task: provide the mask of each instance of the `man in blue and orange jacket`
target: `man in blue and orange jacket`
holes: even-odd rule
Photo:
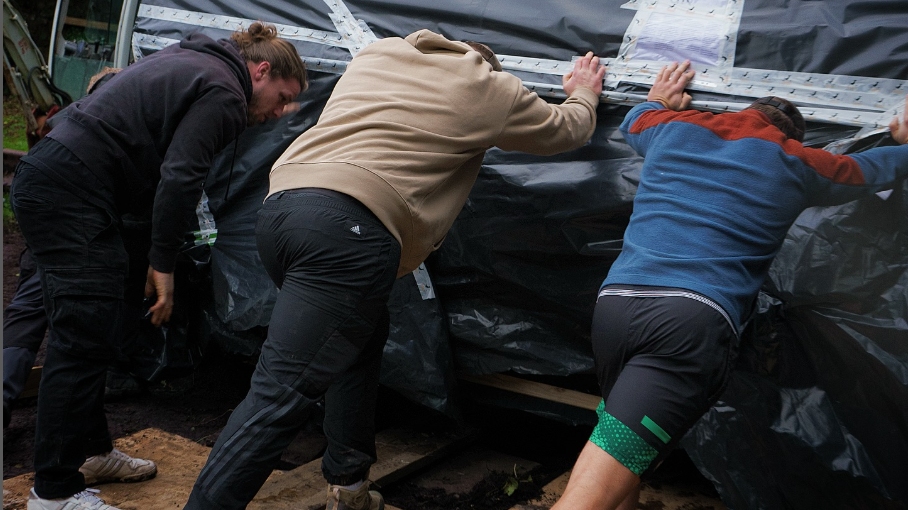
[[[854,155],[840,155],[802,146],[805,122],[793,103],[778,97],[762,97],[740,112],[718,114],[686,110],[692,98],[683,91],[695,74],[686,62],[662,68],[645,102],[631,109],[620,128],[629,144],[644,158],[640,182],[622,250],[600,289],[593,320],[592,339],[603,403],[598,408],[599,422],[579,458],[563,496],[553,509],[636,508],[641,477],[645,478],[719,397],[727,382],[741,330],[751,314],[758,292],[790,226],[805,208],[843,203],[891,188],[908,174],[908,123],[903,116],[890,123],[891,138],[900,145],[874,148]]]

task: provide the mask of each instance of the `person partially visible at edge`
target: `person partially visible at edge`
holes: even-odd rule
[[[795,105],[779,97],[762,97],[741,112],[717,114],[687,110],[692,97],[683,91],[694,75],[686,62],[662,68],[645,102],[630,110],[620,128],[629,144],[644,158],[640,182],[621,252],[600,289],[592,323],[592,343],[603,400],[598,409],[599,422],[577,460],[565,492],[552,510],[636,508],[640,481],[648,476],[696,421],[719,398],[727,382],[742,330],[753,310],[758,292],[792,222],[808,207],[841,204],[893,187],[908,175],[908,121],[894,118],[889,127],[896,146],[879,147],[851,155],[838,155],[802,146],[805,122]]]
[[[20,160],[12,185],[11,203],[24,236],[40,268],[49,325],[48,346],[38,400],[35,455],[35,483],[27,505],[29,510],[109,509],[85,485],[110,481],[138,481],[155,476],[156,468],[152,461],[132,458],[112,448],[102,404],[106,366],[115,358],[122,322],[122,302],[128,262],[122,238],[122,215],[152,208],[152,246],[148,254],[146,294],[155,300],[150,309],[152,323],[158,326],[168,321],[173,308],[173,273],[176,257],[201,194],[212,159],[248,126],[281,116],[284,108],[307,87],[306,69],[292,44],[276,37],[275,27],[257,21],[228,39],[214,40],[197,33],[122,70],[103,87],[66,108],[67,115]]]
[[[193,488],[186,509],[243,509],[253,498],[309,416],[315,402],[325,398],[324,430],[329,442],[321,466],[328,483],[328,509],[375,510],[385,507],[381,495],[369,490],[368,471],[376,459],[374,418],[381,354],[389,332],[388,298],[395,279],[412,271],[440,244],[463,206],[476,179],[486,150],[492,147],[548,155],[575,149],[587,142],[594,130],[604,70],[591,52],[578,60],[562,81],[568,97],[562,104],[550,104],[525,88],[517,77],[504,72],[493,52],[482,44],[453,41],[425,29],[403,38],[391,37],[372,43],[354,57],[337,84],[317,124],[295,140],[273,166],[269,194],[259,215],[256,233],[261,260],[280,291],[248,396],[231,414]]]
[[[33,367],[38,352],[46,334],[47,323],[39,272],[30,250],[26,247],[19,255],[19,271],[16,290],[9,304],[3,312],[3,429],[10,424],[13,403],[23,391]],[[55,124],[68,115],[66,108],[51,111],[39,120],[39,128],[36,132],[37,141],[47,135]],[[90,79],[86,92],[90,94],[114,76],[121,69],[106,67]],[[141,276],[144,286],[145,275],[144,267]]]

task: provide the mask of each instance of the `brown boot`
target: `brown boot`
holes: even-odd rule
[[[369,491],[369,482],[367,479],[357,490],[349,490],[337,485],[329,485],[328,489],[326,510],[384,510],[384,503],[382,495],[375,491]]]

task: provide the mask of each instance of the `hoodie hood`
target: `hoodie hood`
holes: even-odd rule
[[[230,39],[220,39],[216,41],[202,34],[193,34],[178,43],[182,48],[212,55],[224,61],[237,77],[244,90],[247,104],[251,101],[253,92],[251,76],[245,61],[240,52],[238,44]]]
[[[404,39],[421,52],[425,54],[446,53],[450,53],[465,54],[470,51],[474,51],[469,45],[463,42],[450,40],[441,35],[425,29],[411,34]]]

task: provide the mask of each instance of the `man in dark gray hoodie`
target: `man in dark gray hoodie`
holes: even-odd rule
[[[152,241],[145,295],[155,299],[150,309],[151,322],[158,327],[169,319],[173,306],[173,272],[176,256],[197,204],[213,157],[250,125],[281,116],[283,109],[307,87],[305,67],[291,43],[277,38],[274,27],[257,22],[226,40],[215,40],[196,34],[121,71],[103,88],[68,107],[69,115],[23,157],[12,184],[11,203],[25,239],[40,267],[49,327],[48,346],[39,395],[36,431],[35,484],[28,502],[28,510],[88,510],[111,509],[85,488],[87,484],[109,481],[139,481],[153,477],[157,470],[152,462],[130,457],[112,448],[102,404],[105,370],[114,357],[121,334],[122,304],[128,261],[122,237],[122,214],[152,208]]]

